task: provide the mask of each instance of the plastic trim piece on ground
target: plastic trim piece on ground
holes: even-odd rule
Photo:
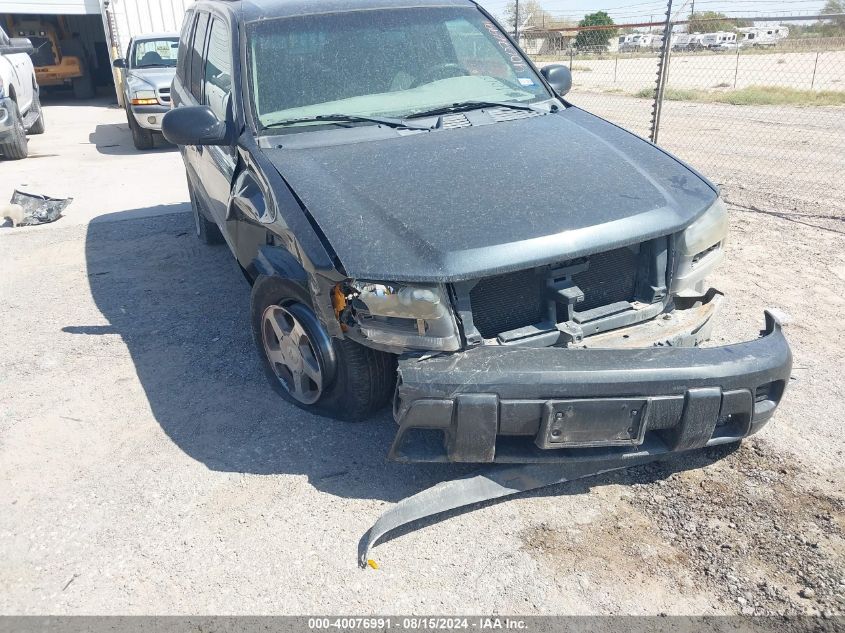
[[[535,464],[501,467],[491,467],[457,479],[443,482],[402,500],[383,514],[363,537],[359,543],[359,566],[367,568],[369,552],[376,541],[390,531],[423,518],[465,506],[527,491],[657,461],[668,456],[639,455],[623,459],[608,459],[589,461]]]

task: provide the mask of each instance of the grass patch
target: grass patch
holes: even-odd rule
[[[593,69],[591,67],[587,66],[580,65],[574,64],[571,69],[571,71],[592,72]]]
[[[733,105],[783,105],[806,106],[826,106],[845,105],[845,91],[816,91],[777,87],[752,86],[742,89],[719,92],[693,89],[666,89],[664,93],[664,99],[672,101],[694,101],[708,103],[725,103]],[[647,88],[637,92],[633,95],[640,98],[652,98],[654,93],[653,89]]]

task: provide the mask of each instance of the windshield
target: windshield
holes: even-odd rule
[[[130,58],[130,63],[132,68],[162,67],[176,67],[178,48],[178,37],[168,38],[142,40],[135,42],[133,52]]]
[[[402,117],[463,101],[504,101],[528,103],[552,98],[537,76],[501,32],[477,9],[470,7],[437,7],[343,12],[276,19],[252,23],[249,30],[249,56],[251,91],[255,112],[262,128],[288,120],[335,114]]]

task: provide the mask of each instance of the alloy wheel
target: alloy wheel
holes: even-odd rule
[[[278,380],[292,397],[303,404],[314,404],[321,396],[324,382],[322,369],[316,353],[316,348],[305,328],[292,312],[282,306],[272,305],[265,309],[262,318],[262,338],[265,354]]]

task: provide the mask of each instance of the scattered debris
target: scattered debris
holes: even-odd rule
[[[11,220],[12,227],[16,227],[22,223],[24,219],[24,211],[23,207],[17,204],[11,204],[11,203],[0,208],[0,216],[5,220]]]
[[[75,579],[79,577],[80,573],[74,573],[71,577],[65,584],[62,589],[62,591],[65,591]]]

